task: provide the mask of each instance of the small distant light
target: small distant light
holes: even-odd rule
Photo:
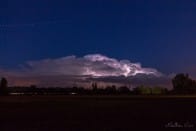
[[[77,93],[73,92],[71,92],[70,95],[77,95]]]

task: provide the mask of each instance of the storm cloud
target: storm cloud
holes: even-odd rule
[[[0,75],[8,76],[11,80],[11,85],[17,85],[34,84],[44,86],[58,86],[73,85],[74,83],[85,84],[89,83],[92,81],[96,81],[105,83],[126,84],[130,83],[134,85],[143,84],[162,84],[167,83],[164,75],[160,72],[153,68],[146,68],[142,67],[140,63],[134,63],[127,60],[118,60],[114,58],[110,58],[106,56],[99,54],[91,54],[83,57],[69,56],[64,57],[55,59],[46,59],[34,61],[29,61],[24,64],[20,65],[20,69],[16,70],[2,70]]]
[[[99,54],[94,54],[90,55],[87,55],[83,57],[69,56],[56,59],[48,59],[37,61],[30,61],[25,64],[27,65],[23,67],[25,72],[40,75],[88,75],[97,77],[102,76],[100,77],[107,76],[123,76],[127,77],[130,76],[134,76],[138,74],[152,74],[158,76],[162,75],[161,74],[161,73],[155,69],[151,68],[143,68],[140,63],[132,63],[128,60],[119,60],[112,58]]]

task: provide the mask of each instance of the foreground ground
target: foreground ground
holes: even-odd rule
[[[91,131],[95,130],[100,131],[120,130],[143,129],[152,129],[183,128],[187,130],[196,128],[196,97],[182,97],[178,96],[174,97],[158,97],[142,96],[138,97],[128,96],[7,96],[5,97],[0,97],[0,130],[3,131],[40,131],[38,130],[45,131],[51,130],[54,131],[67,131],[71,130],[75,131]]]

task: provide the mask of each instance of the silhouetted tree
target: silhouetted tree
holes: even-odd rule
[[[2,78],[0,84],[0,95],[7,95],[8,91],[7,93],[7,89],[8,83],[6,78]]]
[[[140,88],[139,87],[135,87],[135,89],[134,87],[132,92],[134,95],[138,95],[141,94]]]
[[[116,92],[116,86],[114,85],[110,86],[107,86],[104,91],[105,91],[106,94],[115,94]]]
[[[120,93],[126,94],[130,93],[130,89],[129,88],[125,86],[121,86],[121,88],[120,86],[118,90],[119,92]]]
[[[180,73],[182,74],[177,74],[172,80],[173,88],[174,92],[181,94],[191,94],[195,93],[196,89],[196,82],[194,80],[190,79],[188,74],[186,74]]]
[[[93,91],[96,91],[98,87],[97,88],[97,84],[98,83],[94,82],[93,81],[92,86]]]

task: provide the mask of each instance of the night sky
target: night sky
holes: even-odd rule
[[[0,3],[0,68],[9,70],[17,68],[27,61],[35,61],[49,58],[54,59],[74,55],[78,57],[82,57],[89,54],[101,54],[105,56],[119,60],[125,59],[133,62],[137,62],[141,63],[143,67],[148,67],[156,69],[161,72],[168,75],[173,73],[186,72],[196,76],[196,4],[196,0],[157,0],[121,0],[73,0],[69,1],[65,0],[7,0]]]

